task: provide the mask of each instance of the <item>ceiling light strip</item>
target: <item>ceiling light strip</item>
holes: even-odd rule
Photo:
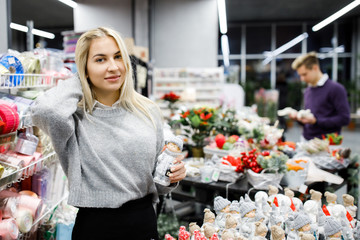
[[[48,32],[36,29],[33,29],[32,32],[32,34],[43,37],[51,39],[53,39],[55,38],[55,34]],[[10,28],[16,30],[24,32],[28,32],[28,28],[29,27],[14,23],[10,23]]]
[[[226,9],[226,5],[225,0],[219,0],[217,1],[218,5],[218,10],[219,20],[220,30],[221,34],[226,34],[227,32],[227,22]]]
[[[76,8],[77,7],[77,3],[71,0],[57,0],[73,8]]]
[[[343,8],[327,18],[317,24],[312,27],[312,31],[316,32],[317,31],[334,21],[351,10],[356,7],[360,4],[360,0],[355,0]]]
[[[271,52],[266,54],[267,57],[264,59],[263,64],[264,65],[268,64],[272,59],[282,53],[308,37],[308,33],[304,32],[306,33],[304,33],[300,35],[288,42]]]
[[[229,49],[229,44],[227,35],[222,35],[221,38],[221,46],[223,57],[224,66],[227,67],[229,67],[230,64],[229,59],[230,52]]]

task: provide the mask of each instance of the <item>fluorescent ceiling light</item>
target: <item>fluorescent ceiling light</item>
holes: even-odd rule
[[[33,29],[32,32],[32,34],[43,37],[51,39],[54,39],[55,37],[56,36],[52,33],[36,29]],[[10,28],[16,30],[24,32],[28,32],[28,28],[29,27],[14,23],[10,23]]]
[[[230,65],[229,60],[229,55],[230,53],[229,48],[229,44],[227,35],[222,35],[221,38],[221,47],[223,56],[224,66],[227,67]]]
[[[57,0],[73,8],[76,8],[77,7],[77,3],[71,0]]]
[[[312,27],[312,30],[315,32],[319,30],[327,25],[337,19],[351,10],[356,7],[360,4],[360,0],[355,0],[343,8],[327,18]]]
[[[217,1],[218,5],[218,11],[219,19],[220,31],[222,34],[226,34],[227,32],[227,22],[226,9],[226,5],[225,0],[219,0]]]
[[[334,55],[334,53],[344,53],[345,51],[344,45],[341,45],[335,48],[320,48],[320,52],[324,52],[322,53],[320,53],[318,57],[321,59],[325,59],[326,57],[330,57]]]
[[[264,53],[266,57],[263,62],[263,65],[265,65],[269,63],[272,59],[282,53],[308,37],[308,33],[304,32],[306,33],[304,33],[300,35],[288,42],[283,45],[275,50],[271,52],[268,52]]]
[[[52,33],[51,33],[44,31],[36,29],[33,29],[32,32],[35,35],[41,36],[46,38],[53,39],[55,38],[55,35]]]
[[[24,32],[28,32],[28,27],[18,24],[14,23],[10,23],[10,28],[16,30]]]

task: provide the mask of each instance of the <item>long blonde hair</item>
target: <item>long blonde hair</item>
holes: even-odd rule
[[[154,119],[152,116],[150,109],[153,105],[161,116],[160,110],[157,105],[147,98],[136,92],[134,88],[133,72],[129,55],[127,51],[126,46],[119,33],[110,28],[104,27],[100,27],[83,33],[77,41],[75,53],[75,60],[84,95],[79,104],[84,108],[85,113],[87,112],[91,114],[95,99],[94,94],[87,78],[87,62],[89,50],[92,40],[104,37],[112,37],[116,42],[119,48],[126,71],[125,79],[120,89],[120,105],[130,112],[133,112],[144,119],[144,116],[151,121],[154,127],[156,127]]]

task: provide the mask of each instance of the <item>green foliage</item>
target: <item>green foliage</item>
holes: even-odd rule
[[[360,157],[357,153],[350,158],[350,163],[347,169],[348,179],[347,177],[348,190],[348,194],[352,195],[353,196],[355,200],[355,203],[356,205],[359,197],[359,189],[360,167],[359,169],[360,163]]]
[[[257,127],[250,130],[244,127],[240,127],[239,130],[239,134],[245,138],[248,139],[252,139],[257,143],[261,141],[264,137],[265,135],[263,129],[264,128],[257,128]]]
[[[178,232],[181,225],[180,224],[177,218],[177,217],[170,213],[168,214],[162,213],[158,215],[158,221],[157,219],[159,239],[164,239],[165,234],[167,234],[167,233],[174,237],[178,235]]]
[[[225,135],[239,135],[239,131],[237,123],[238,123],[238,119],[236,117],[236,110],[232,109],[227,109],[224,113],[220,113],[219,116],[214,124],[214,125],[216,132]]]
[[[245,86],[244,84],[240,84],[243,88],[246,94],[245,95],[245,104],[246,106],[250,106],[254,104],[255,102],[255,91],[261,88],[268,89],[270,89],[271,88],[270,83],[270,79],[258,80],[251,78],[247,78],[246,81]]]
[[[180,115],[180,119],[173,121],[170,125],[178,123],[185,127],[184,130],[187,137],[192,139],[196,147],[204,147],[204,139],[210,135],[210,133],[214,127],[214,125],[217,120],[217,109],[206,107],[202,107],[200,108],[193,108],[181,113]]]
[[[260,155],[257,157],[257,161],[260,166],[264,169],[270,169],[270,170],[266,172],[270,173],[276,173],[276,171],[279,173],[284,173],[288,170],[287,169],[286,163],[289,158],[288,157],[288,156],[280,152],[270,152],[272,153],[268,156],[264,156]]]

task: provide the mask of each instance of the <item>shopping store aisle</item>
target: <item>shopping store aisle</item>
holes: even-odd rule
[[[360,126],[357,126],[354,130],[350,130],[347,126],[342,129],[343,141],[343,146],[351,148],[352,152],[360,154]],[[298,142],[302,133],[302,128],[299,124],[295,123],[292,128],[288,128],[285,134],[285,137],[287,141],[291,141]]]

